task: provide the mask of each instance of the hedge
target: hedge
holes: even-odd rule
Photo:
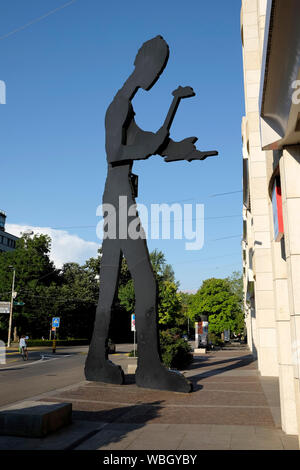
[[[87,339],[60,339],[56,340],[56,346],[74,346],[85,345],[89,345],[89,340]],[[40,340],[42,339],[30,340],[30,338],[27,342],[27,346],[29,347],[42,346],[52,346],[53,342],[53,340]]]

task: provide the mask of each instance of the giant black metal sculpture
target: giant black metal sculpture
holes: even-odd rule
[[[114,205],[117,215],[116,239],[104,238],[102,248],[103,257],[101,261],[99,303],[97,308],[93,335],[85,367],[86,380],[121,384],[125,381],[122,369],[108,360],[107,341],[112,306],[117,288],[122,253],[126,258],[131,275],[134,281],[136,303],[135,307],[138,350],[138,364],[136,374],[136,384],[141,387],[186,392],[190,392],[192,387],[182,374],[168,370],[161,364],[157,320],[157,287],[149,256],[146,242],[144,238],[133,239],[127,236],[120,236],[120,231],[128,233],[128,226],[131,220],[138,217],[137,213],[127,219],[126,227],[119,226],[120,196],[123,204],[126,199],[126,210],[135,204],[137,186],[135,176],[131,171],[134,160],[141,160],[155,154],[163,156],[166,162],[182,160],[192,161],[197,159],[202,160],[210,156],[217,155],[216,151],[201,152],[194,147],[197,137],[190,137],[179,142],[175,142],[169,138],[169,130],[181,99],[196,95],[191,87],[180,87],[173,92],[173,100],[163,126],[155,133],[142,131],[135,123],[131,101],[139,88],[149,91],[165,68],[169,55],[168,45],[160,35],[143,44],[139,50],[134,63],[135,67],[133,72],[118,92],[107,110],[105,121],[106,135],[106,150],[108,165],[108,173],[102,203]]]

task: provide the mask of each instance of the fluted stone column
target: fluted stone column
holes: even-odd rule
[[[298,434],[300,430],[300,384],[299,380],[300,362],[300,146],[289,146],[283,150],[283,154],[280,160],[280,170],[283,210],[287,272],[287,285],[288,289],[287,293],[289,305],[290,320],[291,362],[291,369],[290,374],[293,374]]]

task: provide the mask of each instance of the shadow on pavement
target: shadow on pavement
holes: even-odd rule
[[[89,421],[107,423],[104,428],[93,432],[94,436],[90,436],[81,443],[77,443],[69,448],[72,450],[77,448],[88,450],[92,450],[101,449],[113,443],[121,443],[124,439],[128,439],[130,433],[133,441],[136,437],[136,431],[142,428],[150,421],[159,416],[159,412],[162,407],[162,401],[154,401],[156,402],[134,404],[129,406],[98,411],[73,411],[73,416],[74,420]]]
[[[58,448],[66,450],[73,450],[79,447],[89,450],[96,450],[112,443],[120,443],[131,434],[131,439],[134,440],[138,430],[142,428],[150,421],[159,415],[159,410],[162,408],[161,401],[156,401],[149,403],[140,403],[122,407],[96,411],[85,411],[73,410],[72,415],[73,425],[68,425],[55,432],[50,433],[45,437],[25,437],[0,434],[0,450],[37,450],[50,449],[54,450]],[[56,406],[49,403],[49,405],[44,404],[40,407],[44,412],[47,407],[50,411]],[[24,411],[30,419],[30,408],[18,410],[20,415]],[[34,414],[38,413],[39,407],[32,407]],[[86,432],[87,426],[87,422],[90,422],[89,432]],[[13,411],[6,411],[7,415],[16,413]],[[77,430],[74,433],[74,424]],[[91,423],[95,423],[94,428]]]
[[[222,373],[240,368],[250,364],[256,361],[251,354],[250,355],[244,356],[230,359],[230,360],[219,361],[207,363],[205,362],[205,367],[212,367],[221,364],[228,364],[223,367],[203,371],[203,372],[189,377],[189,379],[193,384],[193,392],[197,391],[203,388],[198,382],[205,378],[214,376],[222,374]],[[197,369],[200,370],[203,359],[202,358],[199,360],[195,359],[189,368],[189,370]],[[234,363],[230,364],[227,362],[232,362],[235,361]],[[196,360],[198,363],[198,365],[196,364]]]
[[[247,365],[253,362],[255,362],[255,360],[251,354],[245,356],[231,357],[233,358],[212,362],[209,361],[213,358],[208,356],[204,357],[194,357],[194,362],[190,365],[189,370],[196,369],[198,369],[202,364],[206,366],[208,365],[205,363],[209,363],[209,366],[214,366],[216,365],[239,361],[245,363],[242,365]],[[241,365],[237,366],[241,368]]]

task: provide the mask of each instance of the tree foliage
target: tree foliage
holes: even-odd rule
[[[178,286],[175,280],[174,272],[171,266],[166,263],[165,256],[161,251],[155,250],[150,253],[150,260],[157,283],[158,287],[158,307],[159,323],[164,327],[171,327],[176,325],[176,321],[181,311],[181,297],[178,291]],[[134,287],[134,283],[130,276],[126,261],[123,257],[121,268],[121,274],[119,284],[118,298],[121,306],[129,313],[134,313],[135,300]]]
[[[221,279],[212,278],[204,281],[201,287],[193,297],[192,301],[189,306],[189,313],[193,321],[198,321],[202,315],[208,316],[209,326],[209,331],[213,333],[219,334],[228,329],[232,331],[239,332],[244,329],[244,320],[241,306],[240,293],[238,289],[237,277],[235,274],[233,278]]]
[[[97,256],[88,260],[83,266],[73,262],[64,264],[59,271],[50,259],[51,239],[46,235],[23,236],[17,243],[15,251],[0,253],[0,301],[10,301],[12,284],[13,268],[15,272],[15,290],[17,294],[16,300],[24,302],[23,306],[14,305],[13,326],[17,328],[18,335],[27,334],[32,338],[48,337],[51,320],[55,315],[62,319],[58,333],[60,338],[74,337],[87,338],[91,337],[99,291],[99,275],[102,253],[100,248]],[[226,329],[238,332],[244,329],[244,321],[242,312],[243,298],[241,273],[235,273],[227,279],[207,279],[195,295],[179,292],[173,269],[166,261],[165,256],[161,251],[155,250],[149,255],[158,287],[158,312],[160,328],[162,330],[179,327],[182,333],[186,332],[187,320],[196,321],[202,315],[209,315],[209,330],[217,334]],[[135,301],[134,284],[124,257],[121,263],[118,291],[112,310],[112,318],[109,335],[115,340],[131,340],[130,315],[135,311]],[[0,339],[7,339],[8,314],[0,314]]]
[[[99,276],[102,254],[100,248],[97,257],[91,258],[82,266],[77,263],[72,262],[64,264],[61,270],[57,270],[50,259],[51,239],[46,235],[35,235],[31,237],[25,234],[17,243],[16,250],[5,253],[0,253],[0,300],[10,302],[13,271],[10,267],[15,268],[15,290],[17,294],[16,300],[24,302],[24,306],[14,306],[13,317],[13,327],[17,327],[17,335],[26,334],[33,338],[48,337],[51,325],[51,319],[56,316],[61,318],[60,326],[57,332],[60,338],[75,337],[91,337],[99,291]],[[174,324],[174,320],[180,309],[180,297],[177,290],[173,268],[166,263],[164,254],[156,250],[149,254],[159,289],[159,304],[160,320],[163,326],[170,326]],[[121,264],[118,294],[113,305],[110,335],[115,339],[127,339],[131,338],[130,325],[130,316],[134,311],[135,298],[134,293],[134,285],[124,257]],[[0,339],[6,339],[8,326],[8,314],[0,314]]]

